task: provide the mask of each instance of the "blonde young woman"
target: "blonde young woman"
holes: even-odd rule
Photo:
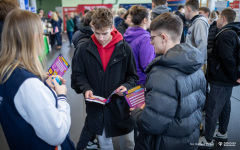
[[[53,30],[52,36],[54,36],[50,39],[52,40],[51,43],[52,47],[55,43],[55,38],[57,42],[57,48],[58,50],[61,49],[62,44],[61,33],[61,21],[58,16],[56,12],[52,12],[52,16],[50,17],[52,17],[51,22]]]
[[[59,85],[55,80],[55,76],[45,78],[46,74],[39,59],[43,46],[43,31],[41,21],[38,15],[24,10],[16,9],[8,14],[5,20],[2,35],[2,48],[0,52],[0,116],[1,124],[9,146],[11,150],[19,149],[30,150],[56,150],[54,149],[71,150],[75,148],[68,136],[71,123],[70,114],[70,108],[66,98],[67,90],[65,85]],[[61,79],[62,83],[66,82],[62,77]]]

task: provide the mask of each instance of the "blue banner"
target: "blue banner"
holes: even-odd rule
[[[125,8],[127,10],[133,6],[134,5],[140,5],[150,9],[152,9],[152,3],[134,3],[132,4],[119,4],[119,7]]]
[[[25,10],[29,10],[29,0],[24,0],[25,2]]]

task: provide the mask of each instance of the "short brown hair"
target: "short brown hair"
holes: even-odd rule
[[[168,0],[152,0],[152,1],[156,6],[161,5],[166,5],[167,1]]]
[[[5,18],[9,12],[17,8],[19,8],[19,4],[18,1],[14,0],[1,0],[0,3],[0,21],[4,21],[5,19]]]
[[[169,36],[171,37],[172,41],[177,42],[178,40],[180,41],[181,36],[183,28],[183,24],[181,19],[176,15],[169,12],[165,13],[164,13],[158,16],[154,19],[152,21],[150,26],[150,30],[155,32],[159,30],[165,30],[167,31]]]
[[[86,26],[90,26],[90,22],[92,21],[92,16],[95,12],[95,10],[90,10],[92,11],[87,12],[86,16],[85,14],[83,25]]]
[[[137,5],[135,5],[131,7],[130,10],[130,14],[132,18],[132,21],[134,25],[140,25],[144,19],[144,18],[148,18],[149,14],[149,11],[143,6]]]
[[[91,24],[94,28],[98,30],[101,29],[108,27],[112,27],[113,23],[113,17],[112,13],[109,9],[105,8],[98,8],[92,16],[92,19]]]
[[[199,10],[200,12],[200,10],[204,12],[204,13],[208,13],[208,17],[209,17],[211,12],[209,8],[207,7],[200,7]]]
[[[197,12],[195,11],[199,11],[199,1],[197,0],[188,0],[185,5],[185,6],[189,6],[192,10],[192,11]]]
[[[222,11],[220,14],[223,18],[223,15],[226,19],[228,23],[234,22],[234,21],[236,17],[236,12],[230,8],[227,8],[223,10]]]

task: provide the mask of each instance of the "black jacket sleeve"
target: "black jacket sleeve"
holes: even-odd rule
[[[90,85],[88,81],[88,79],[86,75],[86,69],[88,68],[85,68],[84,62],[82,57],[86,55],[82,54],[84,53],[82,49],[85,44],[83,44],[79,47],[77,47],[77,53],[75,54],[76,56],[76,62],[74,62],[78,65],[74,65],[73,72],[75,78],[76,86],[79,87],[80,92],[84,94],[85,94],[85,92],[89,90],[93,91],[93,90]]]

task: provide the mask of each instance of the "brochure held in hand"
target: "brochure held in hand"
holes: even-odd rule
[[[135,87],[134,87],[131,89],[123,93],[128,104],[130,108],[135,108],[140,107],[145,103],[145,99],[144,94],[145,89],[143,85],[139,85]],[[86,99],[86,101],[98,103],[104,105],[110,102],[111,100],[112,95],[116,93],[116,89],[107,99],[99,96],[94,95],[91,97]]]
[[[52,75],[58,75],[62,77],[68,69],[70,66],[68,62],[66,60],[62,55],[61,52],[59,55],[55,60],[51,66],[48,70],[49,74]]]
[[[139,85],[135,87],[133,87],[133,88],[129,90],[124,93],[125,98],[130,108],[134,108],[141,107],[145,102],[145,98],[144,93],[145,89],[143,85]]]
[[[111,100],[111,96],[116,93],[116,90],[114,91],[113,92],[107,99],[99,96],[94,95],[91,97],[84,100],[91,102],[94,102],[105,105],[106,104],[110,102]]]

